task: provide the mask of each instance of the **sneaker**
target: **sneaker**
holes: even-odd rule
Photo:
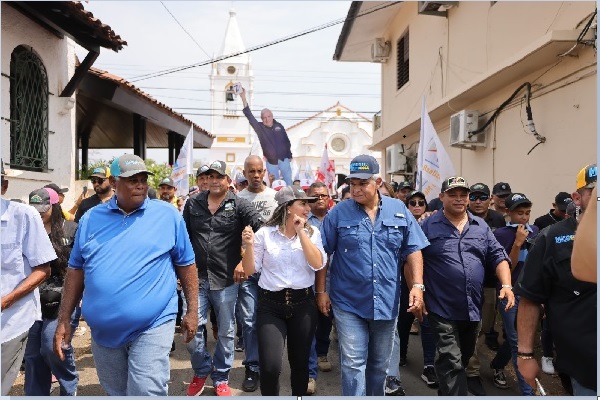
[[[504,369],[499,369],[493,368],[492,364],[490,364],[490,368],[492,369],[493,373],[493,380],[494,386],[495,386],[501,389],[506,389],[508,388],[508,384],[504,373]]]
[[[497,336],[487,336],[486,334],[485,342],[486,346],[492,351],[496,351],[499,349],[500,345],[498,341]]]
[[[467,377],[467,385],[468,391],[472,394],[476,396],[486,396],[486,392],[482,384],[481,380],[479,376],[474,376],[472,377]]]
[[[403,367],[407,365],[407,358],[401,356],[400,359],[399,365]]]
[[[217,396],[232,396],[232,394],[227,382],[223,382],[218,384],[215,386],[215,392]]]
[[[254,392],[258,388],[260,376],[258,371],[253,371],[248,367],[246,367],[245,374],[245,378],[242,384],[242,387],[243,391],[248,392]]]
[[[309,378],[308,380],[306,392],[306,395],[313,395],[316,391],[316,380],[313,378]]]
[[[207,377],[200,377],[194,376],[192,381],[188,387],[187,392],[187,396],[196,396],[201,394],[204,388],[204,387]]]
[[[174,340],[173,339],[172,346],[170,352],[171,355],[176,349],[176,345]]]
[[[433,366],[426,366],[423,371],[421,377],[428,387],[433,388],[437,388],[439,383]]]
[[[553,359],[550,357],[542,357],[541,362],[542,367],[542,371],[547,374],[552,375],[556,374],[556,372],[553,363]]]
[[[318,366],[319,370],[324,372],[328,372],[332,370],[332,366],[330,362],[328,360],[327,356],[319,356],[318,359]]]
[[[400,380],[396,377],[388,376],[387,378],[386,376],[385,395],[388,396],[405,396],[405,392],[401,385],[401,384]]]
[[[419,330],[418,321],[419,320],[415,319],[412,324],[410,330],[410,334],[413,335],[417,335],[419,334]]]
[[[235,346],[234,350],[237,352],[243,352],[244,350],[244,346],[243,337],[239,337]]]

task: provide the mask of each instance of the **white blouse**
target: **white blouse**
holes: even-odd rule
[[[255,270],[261,274],[258,284],[261,288],[271,291],[278,291],[286,288],[297,289],[303,289],[314,285],[315,275],[315,270],[309,265],[303,252],[300,240],[297,235],[289,239],[274,226],[264,226],[255,233],[254,244]],[[310,239],[313,244],[317,246],[322,256],[322,262],[317,271],[325,266],[327,259],[322,243],[320,231],[313,226],[313,233]]]

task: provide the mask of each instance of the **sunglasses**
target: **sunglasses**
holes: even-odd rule
[[[469,198],[469,200],[474,202],[478,200],[485,201],[489,199],[489,196],[487,195],[478,195],[480,196],[474,195],[470,195]]]
[[[417,205],[421,207],[425,206],[426,202],[423,200],[410,200],[409,203],[410,206],[416,207]]]
[[[102,184],[103,184],[106,179],[107,178],[91,178],[90,181],[92,184],[97,184],[95,183]]]

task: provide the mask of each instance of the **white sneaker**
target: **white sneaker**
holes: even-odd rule
[[[552,375],[556,374],[555,369],[553,363],[553,359],[550,357],[542,357],[541,362],[542,367],[542,371],[547,374]]]

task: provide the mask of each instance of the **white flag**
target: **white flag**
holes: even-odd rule
[[[173,180],[177,190],[176,192],[178,196],[188,195],[189,191],[189,175],[194,174],[193,167],[193,124],[192,124],[184,142],[181,148],[177,159],[174,165],[171,177]]]
[[[312,181],[314,181],[314,174],[312,170],[312,168],[308,159],[307,157],[305,164],[304,177],[304,179],[308,179]]]
[[[436,132],[426,108],[425,99],[423,96],[421,119],[420,139],[417,163],[417,173],[416,188],[424,194],[428,202],[439,196],[443,180],[455,175],[455,169]]]
[[[335,179],[335,167],[334,160],[329,160],[328,155],[327,144],[325,144],[324,150],[316,177],[316,181],[323,182],[328,187],[330,192],[336,189],[334,187]]]

